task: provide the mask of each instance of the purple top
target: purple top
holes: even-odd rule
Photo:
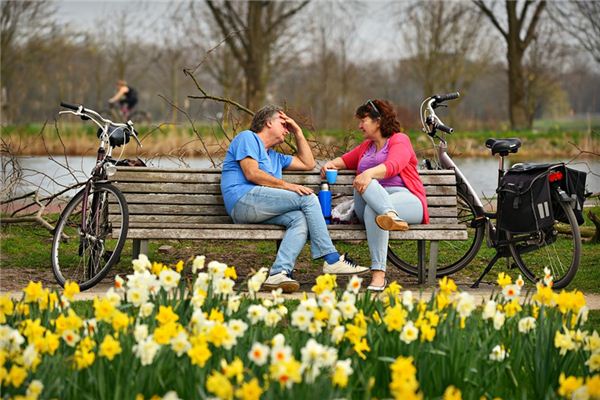
[[[385,144],[381,150],[376,151],[375,143],[372,143],[359,161],[357,170],[357,174],[359,174],[386,161],[388,156],[388,142],[387,139]],[[402,179],[399,175],[396,175],[391,177],[382,179],[378,179],[379,182],[383,187],[398,186],[406,187]]]

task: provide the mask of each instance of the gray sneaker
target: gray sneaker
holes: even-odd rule
[[[286,272],[282,272],[269,276],[261,286],[261,290],[269,290],[267,291],[276,290],[281,288],[284,293],[290,293],[294,292],[298,290],[300,286],[298,282],[288,276]]]
[[[329,264],[325,261],[323,265],[323,273],[327,274],[346,275],[352,275],[365,273],[369,271],[369,268],[357,265],[357,264],[349,258],[346,254],[340,256],[340,258],[337,262],[333,264]]]

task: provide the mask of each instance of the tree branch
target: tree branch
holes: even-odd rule
[[[493,13],[492,12],[485,4],[482,0],[473,0],[474,4],[478,6],[481,11],[489,18],[492,23],[504,37],[507,41],[508,39],[508,33],[505,31],[503,29]]]

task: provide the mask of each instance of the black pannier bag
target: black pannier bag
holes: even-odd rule
[[[579,225],[584,224],[583,206],[585,199],[585,186],[587,174],[586,172],[581,171],[567,167],[564,163],[554,170],[562,172],[562,176],[558,180],[558,185],[574,200],[571,205],[573,209],[576,219]],[[555,206],[554,209],[556,220],[566,223],[569,223],[568,219],[561,207]]]
[[[508,170],[501,180],[500,186],[497,190],[498,196],[498,228],[514,233],[528,233],[546,229],[554,224],[554,217],[548,176],[549,176],[551,164],[518,164]]]

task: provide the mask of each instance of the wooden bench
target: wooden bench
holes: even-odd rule
[[[122,191],[127,200],[129,211],[129,223],[128,238],[133,239],[134,257],[141,253],[147,253],[149,239],[187,239],[210,240],[229,239],[252,240],[282,240],[284,227],[272,225],[233,224],[224,207],[220,189],[220,169],[181,169],[118,167],[116,172],[109,180]],[[430,225],[411,225],[410,230],[403,232],[390,232],[390,240],[417,240],[419,283],[424,283],[426,270],[425,261],[425,241],[431,241],[427,282],[433,284],[436,277],[438,240],[467,240],[466,225],[457,223],[456,179],[453,170],[430,171],[424,170],[419,172],[426,188],[430,218]],[[364,225],[329,225],[329,232],[332,240],[367,240]],[[331,187],[335,205],[352,195],[353,171],[340,171],[335,185]],[[321,180],[317,170],[306,172],[286,172],[283,177],[286,181],[311,187],[317,194]]]

